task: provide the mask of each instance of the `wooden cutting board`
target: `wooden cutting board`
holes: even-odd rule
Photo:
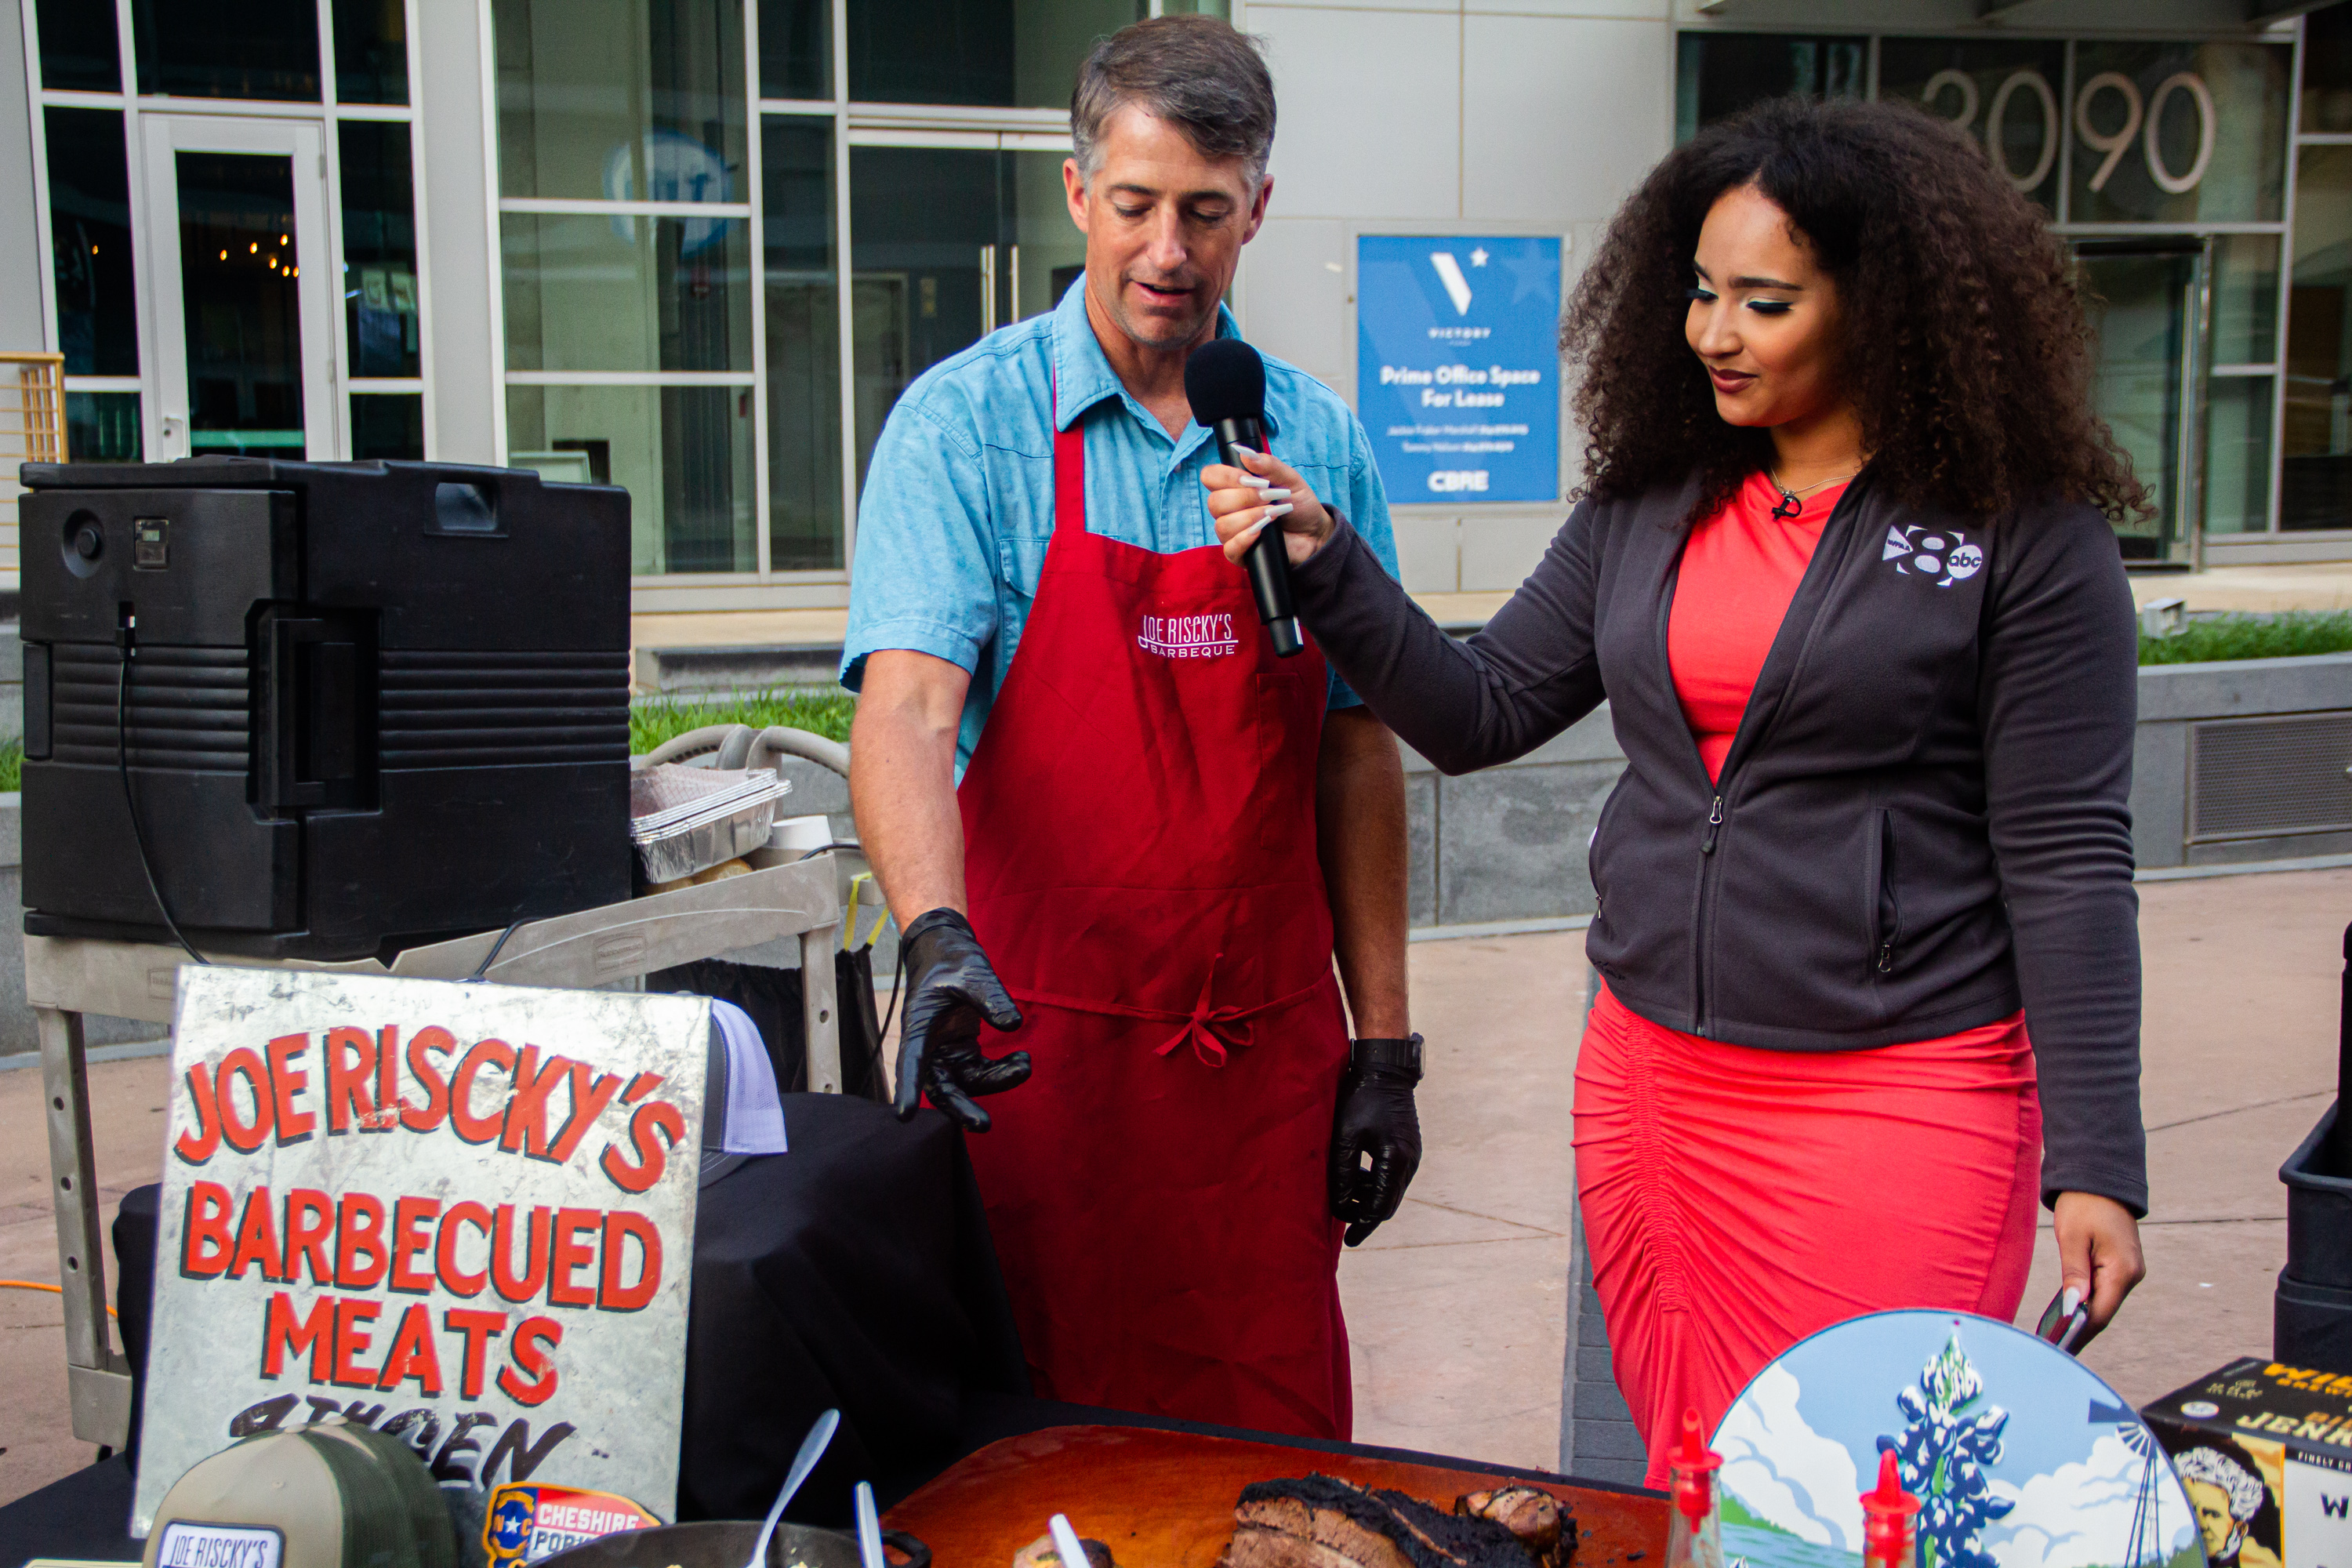
[[[940,1568],[1009,1568],[1015,1552],[1043,1534],[1052,1512],[1067,1512],[1081,1536],[1105,1541],[1120,1568],[1212,1568],[1231,1538],[1234,1502],[1247,1483],[1319,1470],[1357,1484],[1399,1489],[1447,1508],[1464,1492],[1523,1482],[1486,1471],[1447,1468],[1174,1432],[1094,1426],[1054,1427],[998,1442],[970,1456],[890,1510],[884,1521],[929,1543]],[[1666,1531],[1666,1501],[1662,1498],[1556,1485],[1544,1488],[1567,1501],[1576,1516],[1578,1543],[1571,1568],[1662,1568]]]

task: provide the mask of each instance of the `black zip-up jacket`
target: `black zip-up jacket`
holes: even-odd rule
[[[1667,623],[1696,481],[1575,508],[1534,573],[1483,631],[1457,641],[1418,610],[1346,523],[1292,577],[1298,613],[1338,672],[1401,737],[1450,775],[1507,762],[1556,735],[1607,699],[1628,766],[1603,809],[1589,858],[1599,906],[1587,952],[1621,1003],[1658,1025],[1739,1045],[1790,1051],[1850,1050],[1938,1037],[2023,1012],[2036,1057],[2046,1143],[2042,1192],[2096,1192],[2146,1213],[2145,1138],[2138,1106],[2140,978],[2128,804],[2137,693],[2135,609],[2111,528],[2093,508],[2053,501],[1986,521],[1900,506],[1874,489],[1865,472],[1836,504],[1761,671],[1717,783],[1711,784],[1673,687]]]

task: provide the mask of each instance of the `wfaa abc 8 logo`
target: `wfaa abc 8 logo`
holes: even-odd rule
[[[1894,562],[1896,574],[1926,578],[1945,588],[1977,574],[1987,563],[1983,549],[1969,540],[1963,531],[1910,525],[1889,528],[1881,560]]]

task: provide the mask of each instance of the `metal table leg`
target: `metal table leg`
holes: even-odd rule
[[[800,936],[803,1000],[803,1038],[805,1042],[808,1089],[814,1092],[832,1094],[842,1092],[843,1083],[834,952],[841,926],[838,921],[832,924],[805,931]]]
[[[131,1390],[129,1363],[112,1346],[108,1322],[105,1268],[89,1121],[83,1019],[81,1013],[46,1006],[35,1008],[42,1064],[65,1324],[72,1430],[78,1438],[118,1449],[128,1436]]]

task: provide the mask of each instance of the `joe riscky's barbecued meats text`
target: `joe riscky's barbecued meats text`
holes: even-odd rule
[[[690,1000],[310,975],[342,1005],[219,1009],[176,1053],[159,1285],[158,1343],[175,1328],[205,1391],[182,1396],[213,1447],[251,1433],[334,1413],[403,1437],[444,1478],[487,1485],[532,1477],[614,1490],[666,1510],[675,1469],[656,1494],[602,1472],[654,1409],[674,1408],[677,1396],[632,1374],[681,1354],[696,1162],[674,1157],[699,1139],[702,1003]],[[656,1043],[633,1008],[684,1025]],[[358,1011],[350,1005],[386,987],[400,1005]],[[418,1003],[454,996],[461,1005],[431,1010]]]

